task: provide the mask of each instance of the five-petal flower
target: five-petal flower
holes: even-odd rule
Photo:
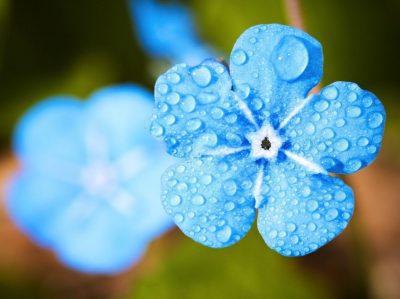
[[[277,24],[254,26],[243,33],[237,41],[231,54],[229,71],[222,63],[208,60],[197,66],[177,65],[158,78],[155,88],[156,107],[152,119],[151,134],[166,142],[168,153],[186,160],[168,169],[162,177],[162,202],[167,212],[185,234],[198,242],[211,247],[224,247],[236,243],[249,231],[258,211],[258,228],[266,243],[273,249],[286,256],[301,256],[314,251],[334,238],[346,227],[353,213],[353,191],[339,178],[328,174],[351,174],[370,164],[376,157],[381,145],[385,119],[385,112],[379,98],[350,82],[335,82],[316,94],[308,93],[321,80],[323,59],[320,43],[301,30]]]
[[[71,267],[84,272],[111,273],[125,269],[141,257],[150,241],[171,227],[173,223],[165,213],[158,199],[161,188],[155,181],[171,163],[171,157],[165,154],[163,148],[149,136],[145,128],[146,119],[151,115],[152,97],[150,93],[134,85],[122,85],[102,89],[93,94],[88,101],[83,102],[68,96],[53,97],[37,105],[28,112],[18,124],[14,137],[14,146],[16,154],[22,165],[22,169],[13,179],[8,191],[8,208],[13,219],[31,237],[42,245],[55,251],[61,260]]]

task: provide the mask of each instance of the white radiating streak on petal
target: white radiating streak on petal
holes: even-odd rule
[[[261,194],[262,182],[264,175],[264,165],[261,165],[256,178],[254,187],[253,191],[253,195],[255,199],[255,208],[259,208],[262,203],[262,196]]]
[[[297,163],[301,165],[311,172],[317,173],[328,174],[326,170],[324,169],[319,165],[313,162],[306,159],[305,158],[294,153],[286,150],[284,152],[287,156],[288,157]]]
[[[141,147],[137,147],[125,153],[116,161],[114,165],[118,173],[122,180],[122,181],[126,181],[130,179],[150,165],[145,150]]]
[[[310,102],[314,95],[310,95],[298,103],[298,105],[294,107],[294,108],[286,117],[281,123],[279,127],[279,129],[280,129],[286,126],[290,120],[294,117]]]
[[[233,94],[232,96],[234,97],[238,104],[238,108],[242,111],[243,114],[256,128],[260,128],[259,127],[252,113],[252,112],[244,101],[240,99],[238,95],[234,93]]]
[[[211,150],[205,152],[205,155],[216,156],[224,156],[232,154],[237,153],[250,148],[249,146],[244,146],[246,147],[229,148],[231,147],[222,147]]]

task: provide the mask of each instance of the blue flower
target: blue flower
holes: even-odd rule
[[[68,96],[53,97],[32,108],[22,119],[18,125],[14,137],[14,146],[16,154],[22,165],[22,169],[13,179],[8,191],[8,208],[12,217],[27,234],[42,245],[55,251],[61,260],[71,267],[84,272],[105,273],[119,272],[138,260],[144,252],[149,242],[170,228],[173,223],[163,209],[159,201],[160,186],[154,182],[171,163],[171,158],[159,144],[149,136],[145,128],[146,118],[150,117],[152,106],[152,95],[137,86],[121,85],[100,90],[91,96],[90,100],[83,102]]]
[[[369,165],[377,155],[381,145],[385,119],[384,107],[375,95],[350,82],[336,82],[324,88],[320,93],[312,95],[310,91],[321,80],[323,60],[322,48],[318,41],[298,29],[276,24],[255,26],[244,32],[237,41],[231,54],[229,71],[220,61],[206,61],[195,67],[177,65],[158,78],[155,89],[156,108],[152,118],[151,133],[166,143],[169,154],[186,160],[168,169],[162,177],[162,202],[166,211],[185,234],[199,243],[216,248],[232,245],[244,237],[253,224],[258,208],[258,229],[268,246],[285,256],[301,256],[314,251],[334,238],[346,227],[353,213],[353,192],[340,178],[329,174],[351,174]]]
[[[172,61],[174,63],[180,63],[184,62],[193,65],[197,64],[205,59],[213,56],[212,51],[203,44],[197,35],[192,16],[189,10],[183,6],[178,4],[161,4],[154,0],[130,0],[130,4],[134,23],[139,39],[145,50],[154,56]]]

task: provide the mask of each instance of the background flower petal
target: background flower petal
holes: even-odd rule
[[[268,246],[285,256],[299,256],[307,254],[316,250],[340,234],[348,224],[353,212],[354,203],[352,190],[339,178],[321,174],[313,174],[308,172],[301,166],[287,159],[286,161],[269,167],[265,179],[267,186],[263,189],[266,202],[260,207],[258,217],[258,228]]]
[[[255,179],[257,168],[255,163],[250,162],[245,158],[232,155],[222,159],[214,157],[188,160],[178,164],[168,169],[163,176],[162,180],[163,186],[162,201],[165,209],[182,231],[188,236],[198,242],[207,246],[217,248],[229,246],[237,242],[245,236],[250,229],[255,217],[255,203],[252,196],[253,184]]]
[[[230,70],[233,81],[234,88],[248,104],[251,109],[256,112],[260,124],[264,118],[275,116],[282,120],[308,93],[320,80],[322,76],[323,59],[322,48],[319,42],[305,32],[295,28],[278,24],[260,25],[249,28],[239,37],[234,46],[230,58]]]
[[[57,236],[56,229],[52,224],[57,218],[72,202],[72,201],[81,191],[79,187],[61,181],[34,171],[24,171],[15,175],[9,183],[7,191],[7,207],[11,217],[22,229],[25,232],[36,241],[43,246],[49,246],[53,241],[52,237]]]
[[[381,146],[386,116],[384,108],[379,99],[372,93],[364,90],[354,83],[346,82],[336,82],[326,87],[307,104],[302,111],[290,121],[285,129],[285,133],[292,143],[291,151],[320,165],[328,171],[335,173],[352,173],[368,165],[376,158]]]
[[[243,136],[245,132],[251,130],[252,126],[240,109],[238,101],[231,89],[231,80],[228,72],[223,64],[213,61],[207,61],[197,67],[190,67],[182,64],[174,67],[161,76],[157,81],[155,88],[156,107],[150,129],[153,136],[166,142],[168,153],[178,157],[196,156],[219,146],[238,147],[248,144]]]
[[[16,128],[13,140],[14,150],[25,166],[50,171],[57,169],[64,169],[65,172],[73,172],[76,170],[70,165],[78,165],[84,163],[86,150],[82,130],[85,121],[82,113],[83,103],[71,97],[65,96],[51,97],[37,105],[28,112],[21,120]]]

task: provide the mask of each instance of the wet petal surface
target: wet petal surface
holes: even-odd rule
[[[354,83],[346,82],[336,82],[324,88],[319,95],[314,96],[311,100],[288,124],[284,129],[286,135],[292,145],[290,150],[303,157],[320,165],[329,172],[338,173],[353,173],[370,164],[376,157],[381,146],[386,115],[382,104],[376,96],[369,92],[362,89]]]
[[[238,99],[231,89],[231,81],[227,70],[222,63],[208,61],[198,66],[192,68],[185,65],[177,65],[158,78],[155,88],[156,107],[150,129],[153,136],[166,142],[168,153],[178,157],[198,156],[219,147],[240,147],[248,144],[243,133],[252,129],[253,127],[240,109]]]
[[[256,114],[259,122],[272,117],[277,117],[281,120],[297,105],[320,80],[322,76],[322,48],[319,42],[301,30],[278,24],[258,25],[248,29],[240,36],[233,48],[230,59],[230,70],[233,81],[234,88],[240,96]]]
[[[207,246],[217,248],[229,246],[237,242],[245,236],[250,229],[255,217],[255,203],[252,192],[257,169],[255,164],[250,162],[245,158],[231,155],[222,159],[214,157],[187,160],[172,167],[164,173],[162,181],[163,187],[162,202],[166,211],[185,234],[196,241]]]
[[[313,252],[340,234],[347,225],[352,215],[354,206],[352,190],[339,178],[321,174],[315,174],[308,172],[301,166],[289,160],[269,166],[264,179],[265,186],[262,190],[265,201],[259,210],[258,221],[258,228],[267,245],[279,253],[286,256],[301,256]]]

